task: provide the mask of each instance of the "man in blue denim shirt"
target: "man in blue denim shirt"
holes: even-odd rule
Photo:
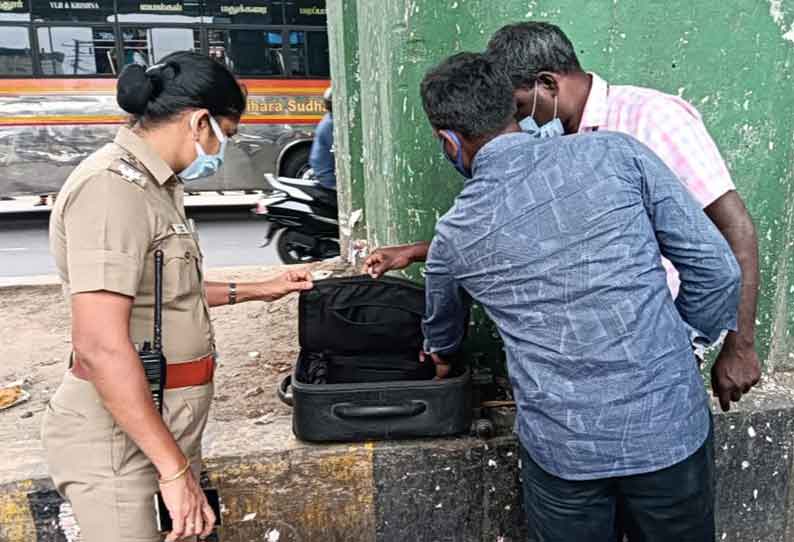
[[[452,57],[428,73],[421,86],[424,109],[448,159],[467,179],[452,208],[437,224],[426,267],[427,311],[424,326],[426,348],[442,376],[446,371],[445,356],[459,348],[464,335],[464,316],[472,299],[480,303],[497,325],[506,348],[508,365],[517,405],[517,431],[523,449],[522,471],[530,533],[542,541],[602,542],[613,537],[617,500],[625,506],[627,528],[631,541],[702,542],[714,540],[713,491],[714,458],[708,397],[693,354],[693,344],[713,344],[724,331],[735,329],[740,283],[740,269],[724,238],[667,167],[651,151],[629,136],[610,132],[542,139],[521,132],[514,118],[515,108],[510,80],[480,54],[463,53]],[[661,255],[671,260],[680,271],[683,286],[675,302],[668,289]]]

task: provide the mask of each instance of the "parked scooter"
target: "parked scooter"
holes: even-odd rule
[[[275,192],[264,197],[257,203],[255,213],[265,219],[268,227],[263,248],[275,242],[278,255],[284,264],[306,263],[335,257],[340,255],[337,198],[336,191],[323,188],[315,180],[283,178],[268,174],[265,176]]]

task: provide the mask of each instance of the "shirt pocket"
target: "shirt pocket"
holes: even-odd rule
[[[199,294],[202,288],[199,270],[201,255],[195,239],[190,235],[172,234],[162,240],[159,247],[164,252],[163,286],[163,300],[165,304],[176,302],[188,297]]]

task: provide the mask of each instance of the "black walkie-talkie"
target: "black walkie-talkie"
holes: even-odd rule
[[[154,332],[153,343],[144,342],[139,352],[139,356],[142,362],[144,370],[156,408],[162,413],[164,391],[166,376],[166,360],[162,350],[162,307],[163,253],[160,249],[154,253],[155,261],[154,276],[155,280],[154,299]]]

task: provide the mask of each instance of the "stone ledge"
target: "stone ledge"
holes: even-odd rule
[[[511,435],[484,441],[468,437],[360,444],[312,445],[299,442],[292,436],[290,418],[282,416],[265,425],[242,422],[213,423],[206,432],[207,482],[220,490],[224,504],[224,526],[219,539],[228,542],[248,542],[254,540],[277,540],[281,542],[391,542],[399,540],[472,542],[525,540],[520,498],[517,443]],[[791,447],[794,430],[794,404],[788,375],[780,375],[757,391],[734,412],[715,415],[718,477],[718,540],[729,542],[785,542],[794,540],[794,502]],[[0,542],[49,542],[74,541],[73,522],[68,509],[42,476],[12,481],[0,486]]]

